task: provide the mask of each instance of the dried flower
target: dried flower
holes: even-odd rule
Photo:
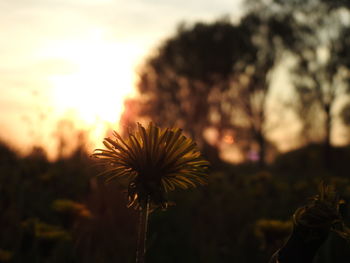
[[[109,168],[100,175],[106,176],[106,181],[108,181],[122,177],[126,178],[128,182],[128,196],[129,200],[128,207],[134,207],[138,209],[142,209],[146,207],[148,199],[152,207],[159,207],[166,208],[168,203],[165,197],[165,193],[178,187],[184,189],[207,183],[207,172],[209,164],[200,154],[194,141],[185,137],[182,133],[181,129],[162,129],[150,123],[147,129],[138,123],[137,128],[134,132],[130,132],[124,139],[116,132],[113,133],[115,139],[105,138],[103,143],[107,149],[96,149],[93,156],[98,158]]]
[[[305,226],[309,228],[321,228],[328,229],[336,233],[345,239],[350,240],[350,231],[345,225],[342,217],[339,210],[339,206],[345,202],[340,199],[333,186],[327,185],[322,182],[319,186],[319,194],[312,198],[310,203],[305,206],[298,209],[294,214],[293,219],[295,224]]]

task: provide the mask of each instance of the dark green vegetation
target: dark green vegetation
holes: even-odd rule
[[[291,216],[298,206],[305,204],[307,198],[315,194],[320,180],[326,178],[330,182],[334,183],[344,199],[350,202],[350,184],[349,171],[350,147],[331,149],[335,160],[334,170],[325,172],[321,145],[311,145],[304,148],[281,155],[263,171],[256,165],[224,165],[211,172],[209,186],[189,191],[173,192],[171,198],[178,204],[165,211],[156,211],[151,214],[149,232],[147,257],[149,262],[267,262],[274,250],[280,246],[291,231]],[[19,157],[3,144],[0,151],[0,262],[134,262],[136,241],[137,221],[138,214],[133,210],[126,208],[127,197],[115,184],[103,185],[94,177],[97,172],[93,162],[84,151],[78,150],[71,156],[52,163],[47,161],[43,152],[37,149],[27,157]],[[335,235],[331,235],[320,252],[319,262],[347,262],[350,255],[350,245]],[[342,207],[346,222],[350,222],[348,215],[349,205]]]
[[[28,157],[20,158],[5,145],[1,143],[0,151],[0,262],[127,262],[134,254],[134,239],[137,221],[134,216],[133,211],[126,209],[123,194],[114,188],[98,187],[95,165],[84,151],[77,149],[69,158],[61,159],[51,163],[47,160],[45,154],[41,149],[37,148]]]

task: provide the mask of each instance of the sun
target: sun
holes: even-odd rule
[[[133,91],[134,75],[133,69],[137,54],[137,49],[133,46],[126,43],[110,42],[106,41],[100,32],[94,32],[84,39],[64,40],[50,47],[50,52],[60,59],[65,61],[71,65],[70,70],[62,74],[53,74],[49,78],[52,88],[52,94],[55,109],[61,112],[73,111],[75,115],[87,124],[93,124],[97,122],[103,122],[114,123],[118,122],[123,109],[123,102],[126,96],[130,95]]]

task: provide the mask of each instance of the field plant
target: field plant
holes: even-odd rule
[[[334,186],[325,184],[323,181],[319,186],[319,192],[316,196],[312,197],[310,201],[307,205],[296,210],[295,214],[293,216],[293,221],[296,226],[301,226],[306,227],[312,229],[326,229],[334,232],[340,236],[350,242],[350,230],[345,224],[339,209],[341,205],[345,203],[345,201],[341,199],[335,190]]]
[[[164,209],[168,208],[169,202],[166,196],[167,192],[179,188],[186,189],[206,184],[209,164],[202,156],[193,140],[184,136],[181,129],[160,128],[151,123],[145,128],[138,122],[137,127],[134,131],[128,133],[124,138],[116,132],[113,133],[114,138],[105,138],[103,142],[107,149],[96,149],[93,156],[99,159],[101,164],[107,169],[99,175],[104,177],[107,182],[117,179],[119,179],[127,182],[128,206],[136,209],[140,211],[139,231],[137,249],[136,262],[140,263],[144,262],[148,220],[149,213],[159,208]]]

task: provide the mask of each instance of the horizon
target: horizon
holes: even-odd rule
[[[190,1],[183,5],[177,1],[160,2],[135,0],[127,2],[107,0],[103,1],[92,0],[86,1],[47,1],[35,0],[24,2],[7,0],[0,3],[0,13],[1,17],[0,32],[0,90],[1,94],[0,101],[1,112],[0,121],[0,138],[22,153],[28,152],[35,145],[45,147],[52,159],[56,155],[57,145],[54,138],[61,121],[71,121],[73,129],[87,131],[90,149],[100,144],[108,129],[118,129],[118,121],[123,109],[123,100],[127,97],[134,96],[137,77],[137,68],[145,58],[154,52],[161,41],[171,36],[182,21],[187,23],[214,21],[225,14],[236,15],[241,12],[240,1],[221,1],[213,4],[209,1]]]

